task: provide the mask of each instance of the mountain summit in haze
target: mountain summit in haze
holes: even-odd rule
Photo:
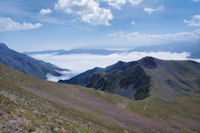
[[[68,80],[60,80],[61,83],[76,84],[84,86],[89,87],[108,92],[118,94],[125,97],[132,98],[138,100],[144,99],[150,96],[155,95],[164,99],[167,99],[178,96],[195,95],[200,93],[200,64],[196,62],[192,61],[171,61],[161,60],[154,58],[150,57],[146,57],[138,61],[128,62],[128,63],[120,61],[113,65],[109,66],[104,69],[102,68],[96,68],[88,71]]]
[[[42,79],[46,79],[46,75],[49,73],[55,76],[61,76],[61,73],[60,75],[59,71],[63,71],[65,69],[61,69],[49,63],[44,62],[39,60],[37,60],[31,57],[21,53],[19,53],[13,50],[8,48],[4,43],[0,43],[0,63],[4,64],[14,69],[22,72],[34,77]]]

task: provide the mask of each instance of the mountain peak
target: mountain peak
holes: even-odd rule
[[[0,43],[0,47],[1,49],[4,48],[4,49],[7,48],[5,49],[9,48],[5,45],[7,44],[2,43]]]
[[[122,61],[118,61],[116,64],[106,67],[106,71],[108,72],[113,70],[116,69],[125,69],[126,65],[126,63]]]
[[[145,61],[149,60],[153,60],[156,59],[156,58],[149,56],[147,56],[141,59],[142,60],[147,60]]]
[[[152,57],[146,56],[148,57],[145,57],[140,60],[139,59],[139,63],[143,66],[147,68],[156,68],[157,65],[156,62],[157,59]]]
[[[95,67],[94,70],[95,70],[104,69],[100,67]]]
[[[120,61],[119,61],[115,64],[124,64],[126,62]]]

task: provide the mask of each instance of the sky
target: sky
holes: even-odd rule
[[[90,48],[113,48],[117,49],[124,48],[132,48],[144,45],[151,45],[171,43],[186,41],[200,40],[200,0],[0,0],[0,41],[8,45],[9,47],[18,51],[30,51],[54,49]]]

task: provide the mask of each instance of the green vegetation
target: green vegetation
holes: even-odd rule
[[[135,89],[137,90],[135,95],[135,99],[138,100],[142,100],[147,97],[149,96],[150,81],[150,77],[146,75],[146,73],[140,66],[136,66],[132,68],[127,70],[126,71],[122,73],[122,79],[119,83],[121,88],[125,88],[125,89],[132,85],[133,85],[133,90]]]
[[[30,132],[34,131],[39,132],[70,132],[93,133],[127,133],[142,132],[146,133],[153,132],[164,132],[168,133],[175,132],[199,132],[200,114],[200,105],[199,90],[197,82],[199,68],[194,64],[188,63],[192,70],[193,71],[183,76],[177,71],[179,73],[172,73],[162,67],[158,66],[154,69],[142,67],[134,67],[126,71],[112,71],[111,75],[115,75],[114,77],[120,73],[123,73],[118,81],[119,82],[123,78],[132,76],[131,72],[138,73],[138,79],[135,79],[134,82],[141,80],[144,85],[138,83],[138,87],[145,88],[149,85],[150,92],[150,96],[142,100],[134,100],[114,94],[112,94],[90,88],[87,88],[76,85],[70,85],[45,81],[36,79],[24,74],[11,69],[4,65],[0,65],[0,132]],[[181,85],[182,88],[168,85],[167,80],[171,80],[176,86]],[[166,67],[170,66],[174,68],[179,66],[173,63]],[[185,88],[192,86],[189,91],[185,91]],[[124,80],[123,84],[124,88],[126,84]],[[149,77],[151,77],[151,81],[148,82]],[[107,75],[105,73],[100,76]],[[182,77],[180,82],[180,76]]]

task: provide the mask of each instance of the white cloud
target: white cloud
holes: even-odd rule
[[[107,36],[113,37],[117,39],[119,40],[117,41],[123,41],[123,42],[128,44],[143,45],[162,44],[170,43],[174,42],[187,41],[199,40],[200,38],[200,29],[190,32],[180,32],[176,33],[160,34],[143,34],[136,32],[127,33],[123,32],[122,31],[110,34]]]
[[[49,8],[47,9],[41,9],[40,12],[41,15],[46,15],[52,13],[52,12]]]
[[[10,31],[21,30],[25,30],[34,29],[38,28],[42,26],[42,24],[38,23],[34,24],[25,22],[21,23],[15,21],[10,18],[8,18],[0,17],[0,29],[1,33],[3,31]]]
[[[140,5],[139,4],[143,1],[141,0],[102,0],[103,2],[107,2],[108,4],[109,5],[118,9],[122,9],[120,8],[128,2],[132,4],[134,6]]]
[[[194,15],[191,20],[186,20],[185,18],[184,22],[190,26],[193,26],[200,27],[200,14],[196,15]]]
[[[143,0],[129,0],[130,3],[134,6],[136,6],[140,4]]]
[[[135,23],[134,19],[131,23],[132,24],[134,25]]]
[[[118,9],[121,9],[121,5],[122,6],[126,4],[126,0],[102,0],[103,2],[107,2],[109,5],[114,7]]]
[[[101,8],[98,2],[93,0],[58,0],[58,1],[55,5],[55,9],[58,10],[60,10],[66,13],[70,14],[74,14],[80,16],[81,20],[90,24],[97,25],[110,25],[109,21],[113,19],[113,16],[110,9]]]
[[[153,12],[164,11],[164,6],[162,5],[156,8],[144,8],[144,11],[148,13],[148,14],[152,14]]]
[[[46,77],[48,81],[53,81],[58,82],[60,80],[64,80],[69,79],[77,74],[78,73],[73,73],[69,71],[60,71],[59,73],[63,74],[60,76],[55,76],[50,73],[47,74]]]

